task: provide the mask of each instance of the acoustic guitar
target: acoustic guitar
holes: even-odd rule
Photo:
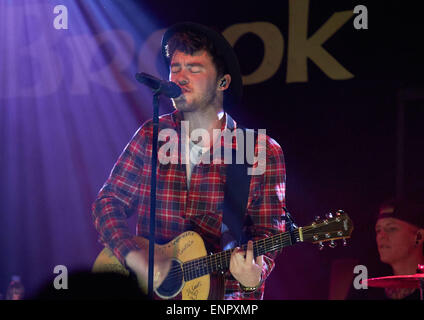
[[[163,245],[155,245],[155,253],[163,254],[171,258],[171,265],[169,273],[161,285],[153,291],[158,298],[165,299],[202,300],[210,299],[222,299],[224,291],[223,280],[223,273],[229,269],[230,260],[232,249],[208,255],[204,242],[200,235],[193,231],[187,231]],[[253,249],[255,257],[271,252],[302,242],[317,244],[322,248],[325,242],[330,242],[330,248],[335,246],[334,241],[342,239],[344,243],[351,235],[353,224],[347,214],[339,210],[334,217],[330,216],[321,220],[317,219],[310,225],[281,233],[265,238],[253,242]],[[92,272],[116,272],[126,275],[131,274],[118,260],[109,248],[104,248],[98,256],[94,264]],[[137,244],[148,251],[148,239],[140,237],[134,237]],[[147,293],[147,285],[140,284],[143,291]],[[246,250],[246,245],[241,247]]]

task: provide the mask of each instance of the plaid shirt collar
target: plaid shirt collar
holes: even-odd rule
[[[225,120],[222,124],[221,130],[227,129],[232,130],[237,128],[237,124],[233,118],[227,113],[224,113]],[[182,112],[176,110],[171,114],[175,125],[178,130],[182,129],[181,128],[181,121],[183,121],[184,120]]]
[[[202,164],[207,166],[213,164],[214,147],[222,147],[221,152],[221,159],[223,160],[225,150],[231,149],[235,151],[238,151],[237,140],[234,136],[230,142],[226,140],[221,135],[221,146],[216,141],[215,143],[204,156],[210,157],[209,163],[202,162]],[[181,121],[184,120],[182,112],[176,110],[171,114],[174,125],[178,133],[178,137],[179,141],[182,141],[181,134]],[[226,129],[230,131],[237,129],[237,123],[228,113],[224,113],[225,121],[222,122],[221,131],[222,132]]]

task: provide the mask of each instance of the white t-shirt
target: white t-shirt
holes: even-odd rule
[[[190,185],[191,177],[194,167],[199,163],[201,158],[209,149],[208,147],[202,147],[194,143],[190,139],[189,144],[189,151],[187,155],[186,154],[187,159],[186,164],[187,184],[188,192],[190,189]],[[232,249],[237,245],[237,242],[231,234],[226,224],[222,223],[221,232],[222,232],[221,241],[221,246],[223,250]]]

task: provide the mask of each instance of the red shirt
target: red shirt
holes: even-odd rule
[[[226,164],[222,163],[214,164],[211,157],[210,163],[200,163],[194,167],[191,177],[190,190],[187,189],[186,165],[179,161],[171,161],[167,164],[162,164],[158,161],[157,174],[156,231],[155,236],[157,243],[166,243],[187,230],[193,230],[199,233],[214,252],[223,251],[220,247]],[[120,156],[107,180],[94,203],[92,212],[94,224],[100,235],[99,241],[111,249],[123,265],[125,257],[130,251],[139,249],[133,239],[134,235],[128,228],[127,218],[133,214],[137,214],[137,222],[136,235],[148,238],[149,232],[151,160],[153,125],[149,120],[137,131]],[[263,174],[251,176],[250,188],[246,213],[253,223],[253,240],[263,238],[284,230],[284,225],[281,221],[281,217],[284,213],[285,199],[285,168],[283,151],[276,141],[264,135],[266,151],[266,166]],[[227,272],[225,283],[225,299],[263,299],[264,284],[253,293],[242,292],[237,281]],[[172,139],[177,143],[181,142],[181,113],[177,111],[160,117],[159,132],[163,129],[173,129],[177,134]],[[262,279],[266,280],[274,266],[276,252],[264,255]],[[228,114],[225,118],[227,127],[236,128],[235,122]],[[163,156],[162,152],[165,142],[158,143],[159,157]],[[223,147],[238,148],[234,138],[232,145]],[[182,148],[178,145],[178,151]],[[178,160],[181,156],[179,151]]]

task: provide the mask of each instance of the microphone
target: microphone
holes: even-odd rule
[[[170,98],[175,98],[181,95],[182,93],[181,89],[178,85],[173,82],[159,79],[151,75],[144,73],[136,73],[135,77],[137,81],[149,87],[157,93],[162,94]]]

